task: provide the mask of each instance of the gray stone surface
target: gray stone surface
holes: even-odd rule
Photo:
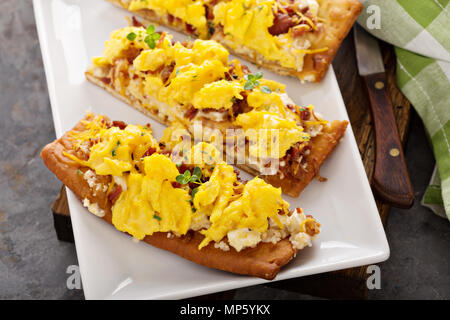
[[[1,0],[0,5],[0,224],[0,299],[84,299],[82,290],[68,290],[66,286],[66,270],[69,265],[77,264],[75,245],[56,241],[50,207],[60,188],[60,183],[44,166],[38,155],[43,146],[55,137],[44,73],[34,20],[31,0]],[[403,298],[450,299],[450,227],[448,222],[436,216],[416,202],[414,207],[409,211],[393,209],[387,227],[388,238],[391,246],[391,258],[381,265],[382,275],[382,289],[370,293],[370,298],[377,299]],[[407,151],[407,160],[417,197],[421,197],[431,174],[434,161],[419,120],[415,119],[412,124],[412,129]],[[311,297],[290,292],[258,286],[238,290],[235,298],[248,299],[310,299]]]

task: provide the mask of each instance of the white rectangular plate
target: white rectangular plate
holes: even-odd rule
[[[120,232],[88,212],[72,193],[68,191],[68,196],[78,258],[85,296],[88,299],[106,298],[111,299],[178,299],[268,282],[258,278],[236,275],[200,266],[170,253],[143,243],[134,243],[129,236]],[[88,110],[109,116],[112,120],[123,120],[129,123],[151,123],[156,138],[161,137],[164,127],[111,96],[101,89],[85,80],[84,73],[90,63],[91,57],[100,55],[111,31],[126,26],[126,12],[102,0],[91,1],[79,0],[34,0],[36,20],[47,79],[56,133],[58,137],[71,128]],[[326,183],[313,181],[297,199],[286,197],[292,208],[303,207],[307,214],[312,214],[322,225],[322,231],[312,248],[303,249],[281,272],[274,281],[385,261],[389,255],[389,247],[351,128],[348,128],[344,138],[336,150],[321,169],[321,175],[329,179]],[[298,105],[314,104],[319,112],[327,119],[349,119],[346,111],[333,70],[331,69],[320,84],[302,84],[296,79],[280,76],[265,70],[264,76],[287,84],[287,92]],[[175,39],[187,38],[177,33]],[[252,70],[257,69],[248,62]]]

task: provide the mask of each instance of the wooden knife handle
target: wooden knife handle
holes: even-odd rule
[[[387,84],[384,72],[363,77],[368,90],[375,132],[376,153],[375,160],[375,166],[372,185],[376,194],[391,205],[402,208],[410,208],[414,202],[414,195],[405,161],[392,106],[386,88]]]

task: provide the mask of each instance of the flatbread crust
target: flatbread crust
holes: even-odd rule
[[[322,134],[312,138],[312,143],[313,147],[310,155],[307,156],[308,171],[300,170],[296,177],[289,176],[282,178],[280,173],[269,176],[261,176],[265,181],[277,187],[281,187],[283,192],[290,196],[297,197],[301,192],[318,173],[321,166],[334,150],[343,136],[348,125],[348,121],[336,121],[331,122],[330,127],[326,127]],[[143,107],[139,101],[123,95],[113,88],[111,84],[106,83],[89,71],[85,73],[87,79],[91,82],[99,86],[117,98],[128,104],[137,110],[165,125],[169,126],[171,123],[158,114],[157,109],[153,111]],[[237,167],[256,176],[261,174],[254,168],[247,164],[239,164]],[[217,127],[212,123],[210,127]]]
[[[269,243],[260,243],[254,248],[248,248],[238,252],[232,246],[228,252],[214,247],[212,243],[198,251],[198,246],[204,236],[197,232],[190,231],[187,235],[179,237],[172,236],[169,238],[167,233],[156,233],[151,236],[147,236],[142,240],[158,248],[169,251],[198,264],[213,268],[238,274],[254,276],[269,280],[274,279],[282,266],[286,265],[296,254],[297,250],[293,248],[288,239],[283,239],[275,244]],[[95,203],[106,213],[102,219],[111,224],[112,220],[111,204],[108,200],[107,193],[102,191],[93,192],[84,178],[77,170],[84,172],[89,168],[84,167],[63,155],[63,151],[75,155],[69,135],[66,133],[60,138],[44,147],[41,153],[41,157],[48,168],[81,200],[88,199],[91,203]],[[110,182],[110,176],[96,176],[97,181],[106,184]],[[71,130],[79,132],[85,130],[84,124],[80,122]],[[92,120],[92,115],[88,115],[84,120]]]
[[[235,55],[282,75],[287,75],[299,78],[300,80],[308,82],[320,82],[331,64],[338,49],[364,7],[358,0],[317,0],[319,7],[319,11],[318,16],[324,20],[324,32],[318,33],[308,36],[308,40],[312,43],[310,49],[317,49],[328,47],[327,51],[319,53],[305,55],[303,70],[299,72],[296,69],[283,67],[278,62],[267,60],[255,50],[245,47],[238,46],[235,50],[229,44],[220,28],[217,28],[211,38],[219,42]],[[139,16],[148,22],[153,22],[164,25],[177,31],[192,36],[185,28],[185,24],[175,20],[171,21],[167,16],[159,16],[152,10],[145,9],[130,12]],[[107,0],[110,2],[126,10],[131,2],[130,0]]]

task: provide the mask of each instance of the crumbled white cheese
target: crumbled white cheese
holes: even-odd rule
[[[105,211],[101,209],[100,208],[97,203],[90,203],[89,199],[85,198],[83,201],[83,206],[87,208],[89,212],[90,212],[99,217],[104,217],[105,213]]]
[[[315,76],[314,74],[307,74],[309,75],[305,75],[302,81],[302,83],[309,82],[315,82],[316,77]]]
[[[235,230],[231,231],[227,234],[229,245],[236,249],[238,252],[245,248],[250,247],[255,247],[261,240],[261,232],[252,231],[247,228],[242,228]]]
[[[220,249],[224,251],[229,251],[230,249],[228,245],[223,241],[218,242],[220,243],[214,243],[214,247]]]
[[[203,118],[210,119],[214,121],[219,122],[225,121],[228,115],[228,112],[226,111],[210,111],[206,112],[202,110],[199,110],[195,117],[196,118]]]
[[[321,133],[323,129],[323,125],[311,125],[313,126],[308,126],[306,132],[308,132],[309,133],[311,137],[314,137]]]
[[[290,105],[296,105],[294,101],[289,97],[287,93],[282,93],[281,92],[280,97],[282,101],[285,106]]]
[[[312,246],[311,236],[306,233],[302,232],[300,233],[292,234],[289,239],[294,249],[300,250],[307,246]]]
[[[278,229],[274,228],[270,228],[263,233],[262,232],[261,238],[262,242],[270,242],[274,244],[275,244],[280,241],[283,237],[282,232],[283,230]]]
[[[103,185],[103,184],[97,182],[96,174],[91,170],[87,170],[84,174],[83,177],[87,182],[90,188],[94,191],[93,194],[95,196],[97,192],[103,190],[101,191],[106,192],[107,188],[108,187]],[[105,186],[106,187],[106,191],[105,188]]]
[[[211,225],[211,221],[210,223],[209,218],[206,214],[202,213],[200,214],[195,214],[192,216],[190,229],[196,231],[203,229],[208,229]]]
[[[299,9],[302,10],[306,8],[309,8],[309,10],[313,16],[317,16],[319,8],[319,5],[316,0],[296,0],[296,4],[297,4]]]

